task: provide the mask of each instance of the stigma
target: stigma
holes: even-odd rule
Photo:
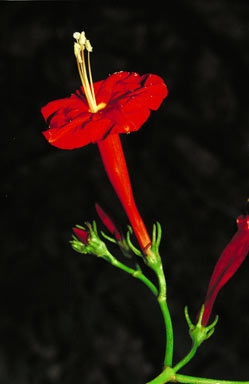
[[[104,108],[105,108],[106,104],[102,102],[98,105],[97,105],[95,96],[93,83],[91,70],[90,59],[90,54],[93,50],[90,41],[86,37],[84,32],[76,32],[72,35],[76,41],[74,44],[74,52],[76,59],[79,73],[87,101],[89,106],[89,110],[91,113],[95,113]],[[85,55],[85,51],[87,51],[87,67],[86,64]]]

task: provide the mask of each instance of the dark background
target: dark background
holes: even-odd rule
[[[188,304],[193,320],[203,300],[209,279],[216,260],[236,230],[236,217],[244,212],[248,193],[248,156],[249,150],[248,115],[248,70],[249,10],[248,1],[205,0],[173,1],[136,3],[99,1],[87,2],[0,2],[1,50],[0,76],[1,88],[1,199],[0,314],[0,383],[40,384],[81,382],[87,384],[104,383],[144,383],[160,372],[164,347],[163,324],[156,301],[145,286],[93,256],[76,254],[69,246],[72,226],[96,219],[94,203],[99,201],[125,231],[128,221],[106,176],[95,144],[74,151],[63,151],[50,146],[40,133],[47,128],[39,109],[49,101],[70,95],[80,84],[73,52],[73,32],[84,30],[93,45],[92,66],[94,81],[104,79],[108,74],[122,70],[158,74],[165,80],[170,93],[159,110],[152,115],[140,131],[122,138],[137,204],[149,231],[156,220],[160,221],[164,230],[161,249],[168,285],[168,299],[175,330],[175,363],[187,353],[191,345],[183,313],[184,305]],[[249,303],[249,259],[218,296],[213,315],[219,312],[220,320],[214,336],[202,346],[193,362],[181,372],[192,375],[216,378],[248,380]]]

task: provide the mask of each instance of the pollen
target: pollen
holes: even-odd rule
[[[95,113],[99,110],[104,108],[103,103],[97,107],[92,77],[90,61],[90,54],[93,50],[92,46],[90,42],[86,37],[84,31],[80,32],[76,32],[72,35],[76,41],[74,44],[74,53],[76,58],[78,69],[82,84],[89,107],[89,112]],[[86,54],[87,58],[87,67],[86,65],[85,54],[85,49],[87,52]]]

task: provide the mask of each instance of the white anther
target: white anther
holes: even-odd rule
[[[89,110],[91,113],[95,113],[104,108],[105,108],[106,104],[105,103],[101,103],[97,106],[95,97],[93,84],[90,65],[90,53],[93,49],[91,45],[89,40],[86,39],[85,33],[83,30],[81,33],[77,32],[74,33],[73,36],[76,40],[74,43],[74,53],[76,57],[77,64],[80,76],[84,90],[87,101],[89,106]],[[86,59],[84,53],[85,48],[89,52],[87,55],[87,67],[85,61]]]
[[[92,52],[93,49],[91,45],[89,40],[86,40],[85,43],[85,47],[88,52]]]
[[[84,46],[86,42],[85,32],[83,31],[82,31],[79,38],[79,41],[78,41],[80,45]]]
[[[79,32],[75,32],[73,35],[73,38],[77,40],[75,41],[78,41],[81,35]]]
[[[74,53],[76,57],[80,64],[81,62],[82,64],[81,51],[82,47],[81,46],[79,43],[75,42],[74,45]]]

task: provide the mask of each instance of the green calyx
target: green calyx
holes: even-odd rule
[[[191,321],[188,313],[188,309],[186,305],[185,310],[185,316],[187,323],[189,327],[189,333],[193,343],[199,347],[204,341],[210,338],[213,334],[215,330],[215,327],[218,321],[218,317],[217,315],[213,323],[206,327],[201,324],[204,311],[204,304],[201,309],[197,323],[194,325]]]
[[[161,258],[159,253],[159,249],[162,233],[161,226],[159,222],[155,222],[157,223],[153,225],[152,239],[152,243],[148,249],[143,253],[133,245],[131,241],[130,236],[133,232],[132,228],[128,225],[128,229],[126,241],[127,246],[129,247],[134,254],[142,258],[147,265],[151,268],[157,273],[157,272],[162,266]]]
[[[75,237],[77,236],[72,235],[73,238],[74,239],[70,241],[71,246],[73,249],[75,251],[82,254],[88,253],[86,252],[85,251],[86,246]]]
[[[162,268],[162,263],[161,258],[159,252],[159,248],[161,240],[162,234],[161,226],[159,222],[155,222],[157,223],[153,225],[152,239],[152,243],[150,249],[147,250],[145,258],[146,264],[158,274],[159,272]]]
[[[73,240],[71,241],[70,242],[73,249],[78,252],[84,254],[92,254],[104,259],[108,261],[112,261],[113,257],[108,250],[105,243],[101,240],[98,234],[97,229],[96,223],[94,220],[92,226],[90,223],[86,222],[85,224],[89,233],[89,238],[87,244],[83,244],[82,242],[78,240],[76,236],[73,235]],[[78,226],[77,227],[81,229],[86,230],[84,227]]]

